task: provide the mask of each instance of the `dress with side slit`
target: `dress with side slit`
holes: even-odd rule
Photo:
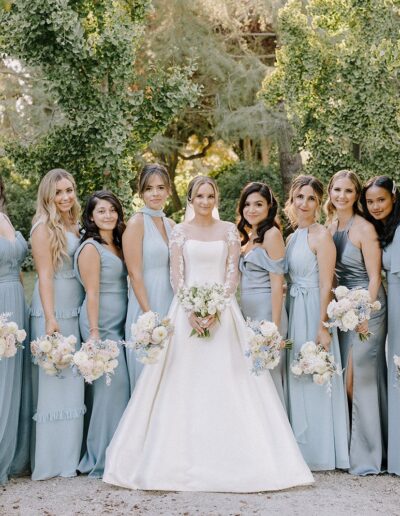
[[[371,313],[371,318],[368,323],[369,330],[372,334],[368,340],[361,341],[357,332],[353,331],[343,332],[339,330],[339,339],[343,366],[345,367],[344,380],[346,386],[348,369],[350,355],[352,360],[353,382],[353,392],[352,401],[349,400],[350,420],[350,473],[359,475],[376,474],[386,470],[387,424],[387,404],[386,381],[387,372],[385,352],[386,326],[386,295],[382,284],[377,297],[381,304],[381,310]],[[337,284],[352,288],[360,287],[368,290],[369,279],[361,250],[352,243],[349,237],[349,232],[353,219],[344,230],[335,232],[333,236],[337,251],[336,272]]]

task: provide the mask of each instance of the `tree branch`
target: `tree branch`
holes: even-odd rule
[[[193,160],[205,157],[205,156],[207,152],[210,148],[213,143],[213,138],[209,137],[207,138],[208,142],[203,148],[201,152],[193,154],[186,156],[178,152],[178,155],[180,159],[185,160]]]

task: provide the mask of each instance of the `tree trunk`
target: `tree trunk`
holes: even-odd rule
[[[171,184],[171,198],[173,209],[173,213],[182,209],[182,204],[176,189],[175,180],[176,174],[176,170],[178,163],[178,150],[175,150],[167,154],[162,154],[161,158],[167,167],[170,178]]]
[[[260,141],[261,155],[261,159],[262,163],[264,166],[268,166],[270,162],[270,156],[271,142],[266,138],[261,138]]]
[[[282,116],[281,125],[278,131],[278,145],[280,169],[283,189],[285,197],[287,199],[292,179],[299,173],[302,167],[301,157],[299,152],[293,152],[292,148],[293,130],[287,118],[283,105],[281,109]]]

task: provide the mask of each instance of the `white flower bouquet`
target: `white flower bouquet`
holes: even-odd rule
[[[82,348],[73,355],[73,368],[79,372],[87,383],[91,384],[95,380],[105,375],[107,387],[111,382],[111,377],[118,365],[119,348],[117,342],[107,339],[103,341],[99,340],[90,340],[82,344]]]
[[[334,291],[336,299],[331,301],[328,306],[327,311],[328,317],[332,321],[324,324],[328,327],[336,327],[345,332],[355,330],[358,324],[370,319],[371,312],[379,310],[381,307],[379,300],[372,303],[368,290],[360,288],[349,289],[344,286],[338,286]],[[372,335],[370,331],[366,334],[359,333],[359,338],[363,341],[368,339]]]
[[[125,343],[126,347],[135,350],[137,360],[144,364],[152,364],[157,362],[160,353],[164,347],[167,340],[172,334],[174,329],[169,318],[162,319],[157,312],[148,311],[140,316],[136,323],[132,324],[131,329],[131,340]]]
[[[280,362],[280,354],[283,339],[278,330],[277,326],[272,322],[263,320],[259,321],[253,321],[248,318],[246,322],[249,349],[245,353],[246,357],[251,357],[252,361],[252,373],[259,375],[262,371],[274,369]],[[290,349],[292,344],[290,341],[286,341],[284,347]]]
[[[396,355],[394,355],[393,358],[394,363],[396,367],[396,371],[398,380],[400,381],[400,356]]]
[[[71,366],[77,340],[75,336],[71,335],[65,338],[61,333],[56,332],[51,335],[45,335],[31,342],[31,350],[33,358],[33,362],[43,369],[48,375],[62,378],[61,371]]]
[[[327,384],[328,388],[328,392],[330,393],[332,377],[336,374],[341,375],[343,371],[335,362],[334,357],[331,353],[328,352],[321,346],[316,345],[312,340],[303,344],[296,358],[291,365],[291,371],[295,376],[308,375],[312,375],[313,382],[319,385]]]
[[[215,283],[211,285],[194,285],[190,287],[183,287],[178,293],[178,298],[185,311],[189,313],[193,313],[196,317],[205,318],[208,316],[213,315],[219,320],[219,315],[229,303],[229,299],[222,284]],[[207,327],[201,335],[194,328],[189,336],[210,337],[210,332]]]
[[[24,329],[19,329],[17,324],[13,321],[9,321],[11,314],[9,313],[2,313],[0,316],[0,360],[3,358],[10,358],[16,355],[18,349],[23,347],[22,343],[23,343],[26,337],[26,333]]]

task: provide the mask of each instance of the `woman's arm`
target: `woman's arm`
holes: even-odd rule
[[[316,253],[318,263],[319,275],[320,305],[320,317],[316,341],[316,343],[322,345],[325,349],[329,349],[331,338],[329,331],[323,323],[327,321],[327,307],[332,297],[332,287],[333,283],[336,259],[336,248],[331,235],[327,229],[320,226],[318,232],[315,236],[315,243],[313,246]]]
[[[78,262],[79,272],[83,282],[86,293],[87,301],[86,305],[87,311],[87,315],[89,324],[90,338],[96,340],[100,339],[99,322],[100,280],[101,261],[99,253],[94,245],[90,244],[86,244],[82,249],[78,257]]]
[[[143,215],[137,214],[129,220],[125,231],[122,238],[123,246],[123,253],[132,287],[140,307],[143,312],[151,311],[143,276],[143,244],[144,230]]]
[[[372,224],[364,223],[358,228],[362,253],[369,280],[369,284],[368,288],[372,301],[376,300],[381,283],[381,251],[376,232]]]
[[[271,291],[272,313],[272,320],[278,328],[280,326],[283,298],[283,289],[284,279],[283,274],[270,273]],[[274,227],[265,233],[264,238],[263,246],[271,259],[276,260],[284,258],[285,252],[285,247],[282,235],[278,229]]]
[[[39,224],[32,233],[31,241],[32,245],[32,253],[38,275],[39,287],[39,293],[45,318],[45,328],[46,334],[50,335],[55,332],[59,332],[60,328],[54,314],[54,294],[53,283],[54,269],[52,260],[49,229],[43,224]]]

